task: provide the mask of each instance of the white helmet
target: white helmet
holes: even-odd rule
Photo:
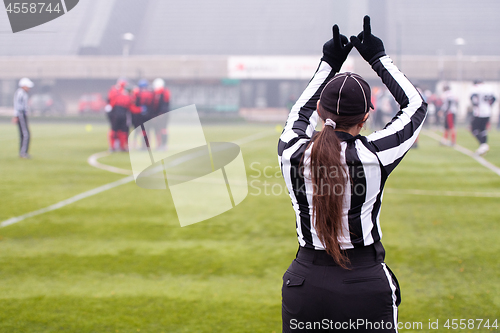
[[[153,82],[152,85],[154,90],[160,89],[165,87],[165,82],[164,80],[160,78],[156,78]]]
[[[25,78],[20,79],[19,83],[19,87],[25,87],[32,88],[34,87],[34,83],[28,78],[24,77]]]

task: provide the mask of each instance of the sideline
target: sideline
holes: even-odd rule
[[[483,157],[479,156],[473,152],[464,147],[461,146],[457,144],[456,143],[454,147],[453,148],[457,151],[474,159],[479,163],[489,169],[495,173],[499,176],[500,176],[500,168],[484,159]],[[421,133],[439,142],[441,139],[441,137],[435,133],[430,131],[422,131]]]
[[[386,188],[385,193],[398,194],[420,195],[433,196],[445,196],[468,197],[484,197],[495,198],[500,197],[500,193],[492,192],[477,192],[455,191],[439,191],[429,190],[407,189],[396,189]],[[489,169],[495,173],[500,176],[500,168],[489,162],[482,157],[477,155],[473,152],[457,144],[453,148],[457,151],[468,156],[473,158],[479,163]],[[441,137],[435,133],[431,131],[421,131],[421,133],[439,142],[441,141]]]
[[[0,224],[0,228],[2,228],[22,221],[28,218],[32,217],[64,207],[78,201],[103,192],[121,185],[134,181],[134,178],[131,170],[127,170],[103,164],[98,162],[98,159],[109,155],[110,153],[106,151],[91,155],[87,160],[87,161],[91,166],[114,173],[130,175],[119,180],[76,195],[70,198],[44,208],[2,221]],[[254,134],[232,142],[240,145],[252,142],[277,133],[274,131],[266,131]]]

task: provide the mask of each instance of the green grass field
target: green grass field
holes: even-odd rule
[[[50,212],[32,217],[0,229],[0,332],[281,332],[281,278],[297,251],[294,215],[277,166],[276,145],[279,134],[273,126],[241,125],[205,126],[208,141],[234,141],[263,131],[269,135],[241,146],[250,184],[248,197],[234,209],[204,222],[180,228],[169,191],[141,189],[132,182],[111,189]],[[500,320],[500,177],[474,160],[421,134],[418,149],[411,151],[388,180],[381,217],[386,261],[398,277],[403,292],[398,321],[402,323],[422,323],[422,328],[401,329],[400,332],[482,332],[498,330],[484,328],[448,329],[443,326],[447,319],[468,319]],[[86,163],[89,156],[106,148],[107,126],[95,124],[89,133],[83,124],[32,124],[31,161],[17,158],[18,132],[12,124],[0,123],[0,222],[46,207],[84,192],[126,177],[92,167]],[[485,158],[500,167],[500,133],[492,130],[489,141],[491,150]],[[119,153],[100,159],[101,163],[130,169],[128,154]],[[459,130],[458,143],[472,150],[477,148],[476,142],[466,130]],[[429,321],[439,320],[439,330],[428,330]]]

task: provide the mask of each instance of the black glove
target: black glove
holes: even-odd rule
[[[333,38],[326,42],[323,47],[323,56],[321,59],[329,64],[335,72],[339,72],[339,71],[347,57],[353,46],[348,40],[346,36],[340,35],[338,26],[334,25],[332,29],[333,33]]]
[[[371,65],[379,58],[386,55],[382,40],[375,36],[371,34],[370,17],[366,15],[364,18],[363,31],[356,36],[351,36],[350,40],[353,45],[358,51],[363,58]]]

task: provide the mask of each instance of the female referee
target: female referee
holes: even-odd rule
[[[426,115],[427,106],[417,90],[397,68],[385,53],[383,41],[371,34],[370,18],[365,15],[363,30],[358,36],[352,36],[350,40],[340,34],[337,24],[333,28],[333,38],[324,45],[322,60],[315,74],[300,98],[292,108],[278,144],[279,161],[296,216],[296,229],[300,246],[296,258],[283,276],[282,299],[283,332],[308,331],[397,332],[397,308],[400,303],[400,293],[397,279],[384,262],[385,252],[380,240],[382,235],[379,218],[384,186],[387,178],[416,140]],[[383,129],[365,137],[359,134],[369,114],[371,96],[370,87],[362,77],[352,73],[337,74],[353,46],[375,71],[400,105],[400,111]],[[318,116],[325,122],[322,131],[315,132]]]

